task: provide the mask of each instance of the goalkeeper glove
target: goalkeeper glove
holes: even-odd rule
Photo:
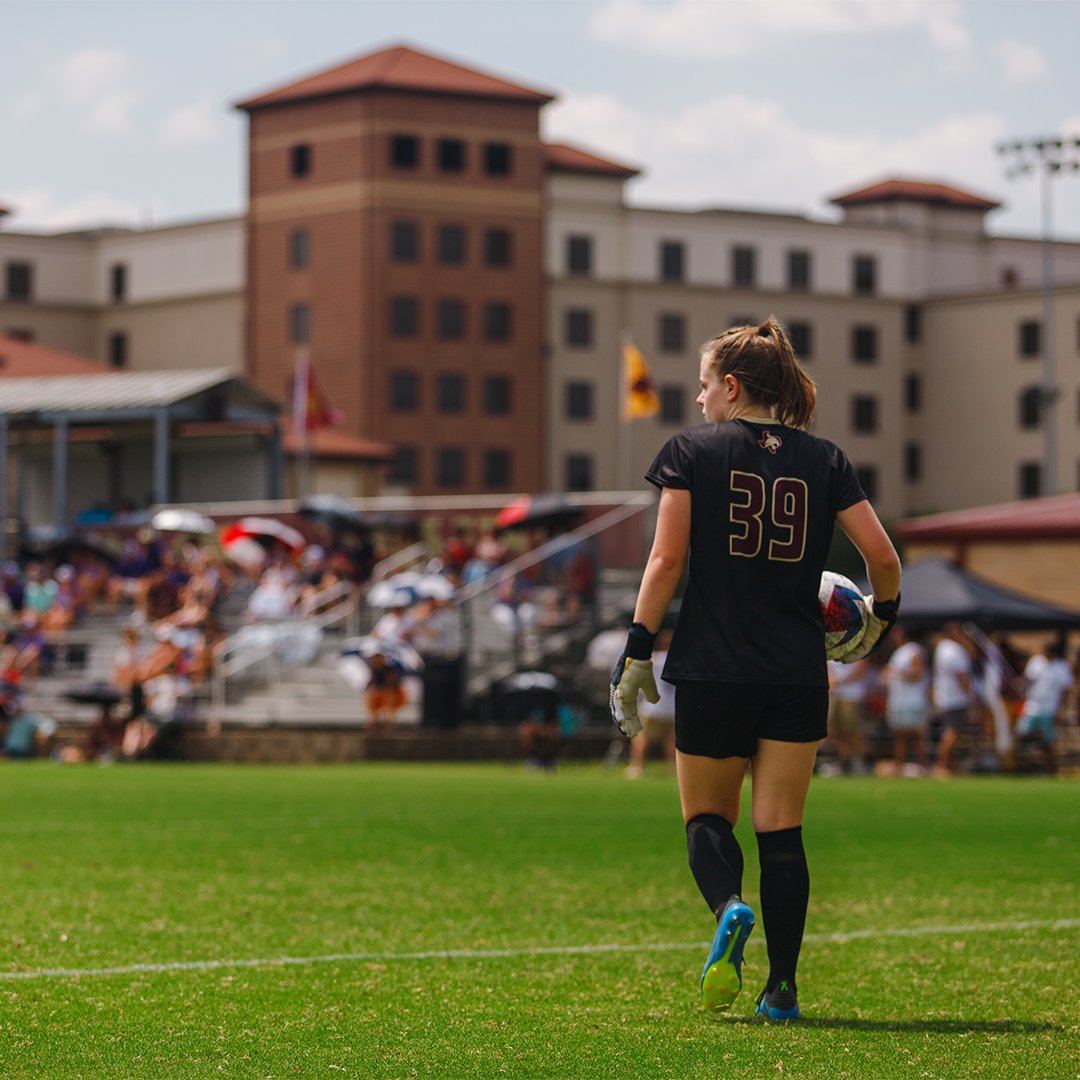
[[[614,668],[611,680],[610,707],[612,719],[627,737],[633,738],[643,729],[637,708],[639,690],[643,692],[648,701],[655,704],[659,701],[660,696],[653,673],[651,654],[656,635],[652,633],[641,623],[634,623],[630,628],[623,653]]]
[[[897,620],[900,606],[900,593],[895,599],[887,601],[875,600],[871,594],[864,597],[867,613],[867,623],[864,635],[848,652],[839,657],[841,663],[852,663],[867,656],[885,641]]]

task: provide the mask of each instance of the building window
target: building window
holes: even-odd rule
[[[582,235],[572,235],[567,237],[566,250],[566,270],[569,275],[582,276],[589,276],[592,272],[592,237]]]
[[[310,233],[305,229],[296,229],[289,234],[288,243],[288,264],[291,269],[304,269],[309,266],[311,252]]]
[[[568,309],[565,314],[565,342],[568,347],[582,348],[591,346],[593,339],[593,318],[591,309]]]
[[[787,328],[789,340],[795,352],[800,359],[807,360],[813,356],[813,329],[811,324],[802,322],[791,322]]]
[[[26,262],[7,262],[5,269],[6,299],[11,300],[28,301],[33,298],[33,264]]]
[[[440,170],[447,172],[464,172],[466,161],[466,149],[465,144],[462,140],[454,138],[439,139],[437,146],[437,157]]]
[[[391,224],[391,258],[398,262],[416,262],[419,257],[420,229],[415,222],[407,221],[396,221]]]
[[[756,252],[753,247],[745,246],[735,246],[732,252],[732,273],[733,285],[741,287],[751,287],[755,286],[756,270]]]
[[[1042,468],[1040,463],[1036,462],[1020,463],[1018,475],[1019,498],[1036,498],[1040,496],[1042,487]]]
[[[1033,385],[1025,388],[1020,393],[1018,400],[1019,426],[1024,429],[1030,429],[1039,427],[1041,423],[1041,410],[1042,394],[1041,387]]]
[[[415,297],[391,297],[390,304],[390,315],[391,333],[396,336],[405,337],[415,336],[419,331],[419,302]]]
[[[304,303],[297,303],[290,306],[289,317],[289,338],[294,343],[307,343],[310,339],[310,310],[308,305]]]
[[[439,301],[436,306],[436,334],[442,340],[459,340],[465,335],[465,306],[462,301],[454,299],[444,299]]]
[[[914,442],[907,442],[904,448],[904,459],[905,477],[908,482],[915,482],[921,480],[923,471],[922,458],[922,449],[921,444]]]
[[[585,382],[568,382],[565,386],[565,417],[570,420],[591,420],[593,416],[593,387],[591,383]]]
[[[878,335],[877,328],[873,326],[859,325],[852,328],[852,356],[854,361],[858,363],[875,363],[878,358]]]
[[[878,423],[878,402],[875,397],[867,395],[857,395],[852,398],[852,430],[857,433],[864,434],[870,434],[877,431]]]
[[[123,302],[127,296],[127,265],[121,262],[111,265],[109,275],[110,297],[113,302]]]
[[[858,295],[872,295],[876,293],[876,257],[866,255],[855,255],[853,259],[852,267],[853,277],[853,291]]]
[[[1039,356],[1041,352],[1041,323],[1036,320],[1030,320],[1019,323],[1019,348],[1020,356],[1026,358]]]
[[[787,253],[788,287],[791,291],[809,291],[811,284],[811,256],[809,252],[804,250],[792,250]]]
[[[679,241],[662,241],[660,247],[660,280],[667,282],[681,282],[684,277],[685,245]]]
[[[904,403],[905,411],[912,415],[921,411],[922,401],[922,380],[920,374],[910,373],[904,378]]]
[[[395,483],[415,483],[418,477],[419,465],[418,449],[414,446],[398,446],[391,461],[388,476],[388,480]]]
[[[905,340],[910,343],[918,343],[922,337],[922,306],[917,304],[908,304],[905,309]]]
[[[487,303],[484,308],[484,339],[490,342],[502,342],[510,339],[512,332],[512,310],[510,305],[505,302],[498,301]]]
[[[659,390],[660,408],[660,418],[662,422],[682,425],[685,421],[685,392],[682,386],[661,386]]]
[[[463,449],[456,447],[443,447],[438,449],[436,457],[436,483],[441,487],[459,487],[463,485],[465,480],[465,455]]]
[[[128,364],[128,335],[124,332],[114,332],[109,335],[107,344],[109,366],[116,368],[125,368]]]
[[[512,170],[512,148],[509,144],[498,142],[500,143],[487,143],[484,147],[484,170],[488,175],[499,176],[509,175]]]
[[[442,413],[462,413],[465,408],[465,378],[458,374],[444,374],[439,376],[436,381],[436,397],[438,410]]]
[[[685,347],[686,332],[684,315],[674,313],[661,313],[658,318],[658,341],[660,350],[664,352],[682,352]]]
[[[511,455],[509,451],[498,449],[489,449],[484,451],[482,461],[482,478],[483,486],[488,489],[496,489],[509,487],[511,480]]]
[[[294,177],[303,177],[310,174],[312,167],[312,147],[308,144],[298,144],[290,147],[290,174]]]
[[[593,460],[591,455],[574,453],[566,456],[564,462],[564,488],[569,491],[587,491],[593,489]]]
[[[464,227],[455,225],[446,225],[438,227],[437,236],[437,260],[444,265],[460,265],[465,262],[466,235]]]
[[[489,415],[507,415],[511,409],[511,383],[509,378],[505,376],[488,376],[484,378],[483,389],[483,408],[485,413]]]
[[[486,230],[484,242],[485,264],[490,267],[509,267],[512,262],[512,234],[510,230],[503,228],[491,228]]]
[[[872,503],[878,497],[878,471],[876,467],[870,466],[855,466],[856,477],[863,492]]]
[[[419,375],[412,371],[397,371],[390,374],[390,410],[396,412],[414,412],[418,410],[420,401]]]
[[[420,153],[419,139],[415,135],[399,134],[390,137],[390,163],[394,168],[413,169],[419,165]]]

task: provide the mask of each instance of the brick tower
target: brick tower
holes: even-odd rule
[[[267,392],[286,398],[298,348],[308,348],[311,368],[328,401],[344,415],[342,431],[392,444],[397,449],[390,482],[413,493],[537,490],[541,485],[543,454],[542,218],[545,153],[539,134],[539,111],[551,96],[402,46],[354,60],[238,104],[249,116],[248,373]]]

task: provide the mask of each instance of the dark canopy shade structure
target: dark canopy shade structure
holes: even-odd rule
[[[927,558],[906,565],[904,569],[900,622],[910,629],[927,630],[938,628],[948,621],[970,621],[985,631],[1062,630],[1080,629],[1080,611],[1056,607],[1005,589],[960,568],[943,558]]]

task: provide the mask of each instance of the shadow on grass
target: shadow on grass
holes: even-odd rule
[[[930,1020],[880,1020],[833,1017],[807,1017],[784,1025],[812,1029],[836,1029],[874,1032],[961,1034],[965,1033],[1016,1034],[1059,1033],[1065,1030],[1063,1026],[1047,1022],[1005,1020],[989,1021],[971,1021],[944,1019]],[[732,1017],[727,1022],[744,1025],[783,1024],[783,1021],[766,1021],[756,1017]]]

